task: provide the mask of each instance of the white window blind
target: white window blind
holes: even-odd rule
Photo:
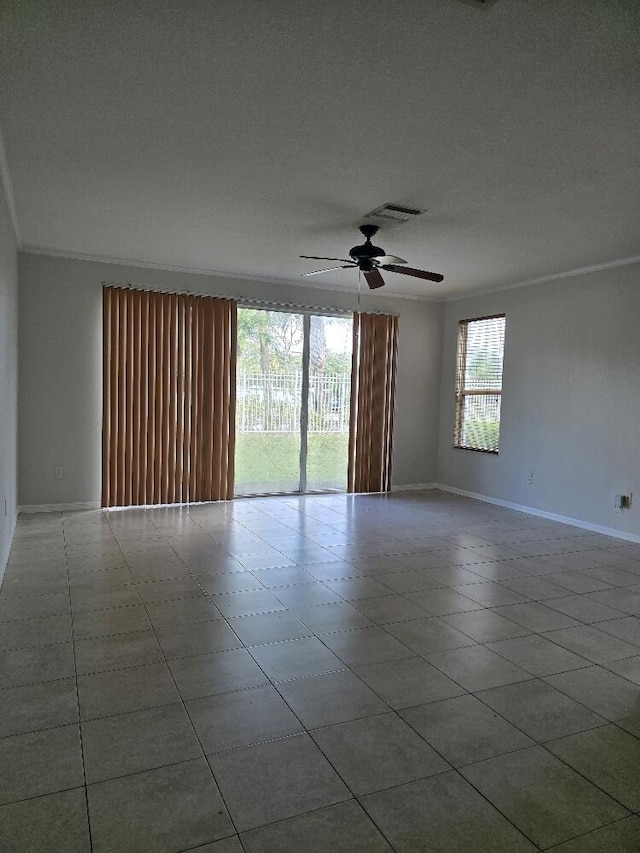
[[[458,338],[454,447],[493,453],[497,453],[499,448],[500,416],[505,326],[505,314],[488,317],[459,321]]]

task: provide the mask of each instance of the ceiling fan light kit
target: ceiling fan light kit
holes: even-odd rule
[[[444,277],[440,274],[403,266],[407,263],[404,259],[389,255],[381,247],[375,246],[371,243],[371,239],[379,230],[378,225],[364,224],[358,228],[365,238],[364,244],[354,246],[349,251],[350,259],[313,256],[299,256],[306,259],[339,261],[342,265],[329,268],[322,269],[301,275],[308,276],[341,269],[356,268],[363,273],[370,289],[376,289],[383,286],[385,282],[380,272],[381,269],[395,273],[403,274],[435,282],[441,282]]]

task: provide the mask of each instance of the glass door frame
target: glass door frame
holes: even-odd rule
[[[300,450],[299,473],[298,494],[306,494],[307,475],[309,408],[310,360],[310,336],[311,314],[306,311],[303,315],[303,338],[302,371],[300,422]]]
[[[311,320],[313,316],[331,317],[343,319],[348,319],[353,323],[353,312],[348,309],[326,309],[284,304],[255,303],[238,301],[237,308],[247,310],[259,310],[277,313],[284,313],[302,316],[303,327],[302,374],[300,410],[300,444],[298,482],[298,490],[291,492],[265,492],[242,495],[234,495],[234,497],[249,497],[287,495],[322,494],[335,494],[344,491],[330,488],[307,490],[308,431],[309,421],[310,358]]]

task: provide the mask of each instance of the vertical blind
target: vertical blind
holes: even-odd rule
[[[353,356],[348,478],[348,493],[389,491],[391,486],[391,472],[398,322],[395,316],[355,313],[353,325]]]
[[[454,442],[454,447],[497,453],[499,446],[499,435],[505,327],[505,314],[488,317],[459,321],[458,340]]]
[[[207,501],[233,498],[235,422],[236,303],[232,300],[181,294],[169,294],[106,286],[103,290],[103,507]]]

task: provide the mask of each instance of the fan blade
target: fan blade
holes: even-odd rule
[[[331,268],[325,268],[318,270],[302,274],[301,273],[302,277],[311,276],[336,270],[343,268],[341,267],[333,267]]]
[[[343,263],[351,263],[350,259],[336,258],[327,257],[313,256],[299,256],[300,258],[311,259],[326,260],[335,261],[339,261]]]
[[[381,265],[386,264],[407,264],[406,260],[395,256],[387,255],[374,257],[374,259]]]
[[[364,275],[370,289],[376,289],[382,287],[385,283],[378,269],[375,269],[371,271],[365,271]]]
[[[439,282],[443,281],[444,277],[443,275],[408,267],[398,266],[394,264],[384,264],[386,265],[381,265],[383,269],[397,273],[405,274],[411,276],[435,282]]]

